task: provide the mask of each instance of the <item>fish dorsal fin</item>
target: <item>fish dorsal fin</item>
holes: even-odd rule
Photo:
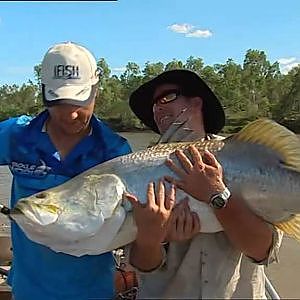
[[[186,125],[191,118],[191,112],[192,108],[190,107],[186,107],[188,108],[183,109],[181,113],[178,116],[172,123],[167,130],[160,138],[157,144],[166,143],[185,141],[192,141],[200,139],[203,135],[191,129]]]
[[[288,221],[277,223],[275,225],[277,228],[281,230],[289,236],[294,238],[298,240],[300,243],[300,214],[297,214]]]
[[[272,149],[278,153],[281,157],[283,162],[287,168],[300,172],[300,140],[293,132],[289,130],[285,127],[269,119],[258,119],[245,126],[241,131],[234,135],[229,138],[245,142],[264,145]]]

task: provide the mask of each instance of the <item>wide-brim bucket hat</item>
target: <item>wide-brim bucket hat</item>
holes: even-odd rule
[[[129,104],[132,110],[135,114],[143,123],[159,134],[159,130],[154,120],[153,107],[153,97],[155,90],[159,85],[167,83],[179,85],[189,96],[200,96],[203,101],[202,109],[203,115],[203,120],[206,133],[216,134],[225,126],[225,114],[221,104],[217,97],[203,80],[195,73],[189,70],[170,70],[162,73],[151,80],[143,84],[132,93],[129,99]]]

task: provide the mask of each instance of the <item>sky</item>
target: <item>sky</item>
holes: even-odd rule
[[[69,2],[58,1],[54,2],[32,2],[28,1],[0,2],[0,84],[21,84],[34,79],[33,67],[40,63],[45,53],[53,44],[65,41],[72,41],[87,47],[98,59],[104,57],[113,74],[120,75],[128,62],[136,62],[143,68],[146,62],[168,62],[175,58],[184,62],[190,56],[201,57],[206,65],[224,63],[230,58],[242,65],[247,49],[263,50],[271,62],[279,61],[281,70],[285,73],[300,62],[300,0],[253,0],[249,1],[237,0],[119,0],[117,1]]]

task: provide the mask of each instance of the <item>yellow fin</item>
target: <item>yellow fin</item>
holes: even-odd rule
[[[294,238],[300,242],[300,214],[298,214],[288,221],[274,224],[277,228],[281,230],[289,236]]]
[[[241,141],[265,145],[280,154],[285,165],[290,169],[300,172],[300,140],[293,132],[289,130],[285,127],[269,119],[259,119],[252,122],[247,125],[239,132],[230,138]]]

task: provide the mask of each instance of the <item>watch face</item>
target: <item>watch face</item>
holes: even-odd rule
[[[218,196],[214,198],[212,204],[214,208],[222,208],[226,205],[226,201],[220,196]]]

